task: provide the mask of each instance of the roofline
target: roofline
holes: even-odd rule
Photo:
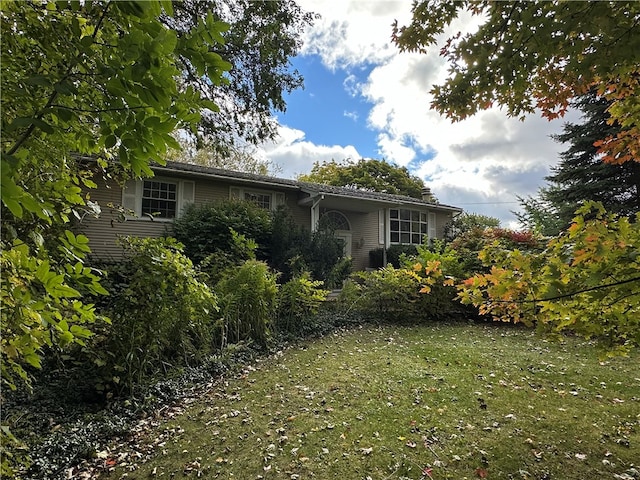
[[[200,177],[211,177],[236,181],[236,182],[258,184],[298,190],[300,187],[299,182],[293,180],[235,171],[184,163],[167,161],[165,166],[155,164],[150,166],[153,171],[189,173],[194,174]]]
[[[360,190],[309,182],[303,182],[295,180],[223,169],[179,162],[167,161],[165,165],[151,164],[151,169],[158,172],[165,172],[188,173],[203,178],[215,178],[242,183],[258,184],[264,186],[290,190],[299,190],[311,195],[321,194],[334,197],[373,202],[385,205],[412,205],[444,211],[463,212],[463,208],[437,203],[432,203],[408,196],[390,194],[381,192],[369,192],[365,190]],[[81,157],[88,160],[96,160],[92,158]],[[359,192],[355,195],[350,195],[350,192]],[[340,188],[341,192],[331,191]]]
[[[380,192],[371,192],[371,196],[366,196],[367,190],[354,190],[365,194],[362,196],[349,194],[351,189],[308,182],[302,182],[295,180],[256,174],[234,171],[179,162],[167,161],[166,166],[156,165],[151,166],[152,170],[164,171],[187,172],[204,177],[212,177],[244,183],[258,184],[293,190],[300,190],[311,195],[320,193],[329,196],[374,202],[389,205],[412,205],[445,211],[462,212],[462,208],[449,205],[428,202],[411,197]],[[339,193],[326,190],[325,187],[344,189],[344,192]]]
[[[404,205],[412,205],[439,210],[457,212],[463,212],[462,208],[436,203],[432,203],[409,197],[399,196],[387,199],[381,198],[357,196],[349,195],[346,191],[344,194],[327,191],[309,189],[302,186],[301,189],[303,192],[308,193],[313,196],[321,195],[330,197],[345,198],[352,200],[359,200],[386,205],[391,205],[395,206]],[[321,184],[312,184],[320,187],[324,186]],[[377,192],[377,194],[388,195]]]

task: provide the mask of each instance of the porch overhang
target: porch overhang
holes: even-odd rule
[[[408,197],[398,198],[376,198],[373,191],[369,197],[370,192],[354,191],[354,194],[318,190],[302,188],[302,191],[309,195],[298,202],[300,206],[311,208],[320,204],[321,208],[330,209],[343,210],[361,213],[372,213],[387,208],[413,208],[426,209],[434,211],[457,213],[461,211],[460,208],[434,203],[429,203],[416,199],[414,200]]]

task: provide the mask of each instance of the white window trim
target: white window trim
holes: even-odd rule
[[[245,200],[245,194],[252,194],[267,195],[271,197],[270,204],[270,210],[273,211],[277,209],[281,205],[285,205],[285,195],[281,192],[277,192],[269,190],[265,190],[253,188],[247,188],[241,187],[231,186],[229,190],[229,195],[230,199]]]
[[[184,208],[190,203],[194,203],[195,191],[195,183],[194,181],[165,177],[153,177],[146,179],[128,180],[122,190],[122,206],[127,210],[133,211],[135,216],[126,215],[126,219],[131,220],[152,221],[169,223],[180,217]],[[171,183],[177,184],[176,214],[175,218],[151,217],[142,214],[142,202],[143,184],[144,180]]]
[[[385,213],[386,223],[385,227],[386,244],[387,246],[396,245],[415,245],[417,244],[410,243],[408,244],[400,242],[391,242],[391,218],[390,214],[391,210],[403,210],[416,211],[427,214],[427,233],[420,235],[423,240],[426,235],[430,241],[433,237],[430,234],[432,233],[430,220],[432,215],[435,219],[435,212],[430,211],[426,210],[421,210],[413,208],[403,207],[385,208]]]

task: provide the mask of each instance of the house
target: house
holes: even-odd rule
[[[336,227],[335,235],[345,241],[345,255],[352,256],[354,270],[362,270],[369,267],[369,251],[396,244],[420,244],[426,234],[430,238],[442,238],[445,224],[462,211],[457,207],[436,203],[427,187],[423,192],[423,199],[418,199],[345,187],[338,187],[173,162],[167,162],[166,166],[153,166],[155,177],[147,179],[127,181],[124,188],[114,181],[97,178],[98,188],[90,192],[92,200],[100,205],[102,212],[99,218],[85,218],[79,227],[89,239],[93,256],[104,259],[116,259],[122,255],[122,249],[116,243],[117,237],[126,235],[149,237],[171,235],[172,222],[188,203],[203,204],[223,199],[234,198],[250,200],[269,211],[286,204],[296,223],[313,231],[322,216],[328,216]],[[136,213],[122,222],[122,211],[107,206],[118,206]]]

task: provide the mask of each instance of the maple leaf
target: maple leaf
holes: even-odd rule
[[[424,478],[425,476],[431,479],[433,478],[432,475],[433,469],[429,467],[425,467],[422,471],[422,474]]]
[[[478,467],[480,468],[476,468],[475,473],[479,478],[487,478],[488,474],[488,472],[486,469],[482,468]]]

